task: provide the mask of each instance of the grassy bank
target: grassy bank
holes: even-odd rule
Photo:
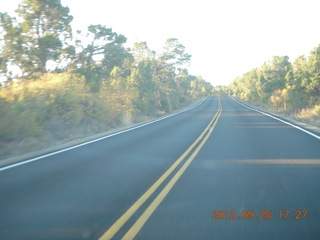
[[[122,95],[113,89],[102,88],[99,93],[92,93],[86,84],[84,79],[76,75],[65,73],[59,74],[47,74],[36,80],[21,81],[13,83],[9,86],[1,87],[0,92],[0,159],[4,159],[43,149],[65,143],[70,141],[110,130],[119,127],[147,120],[167,112],[158,107],[154,107],[150,102],[150,106],[146,105],[143,108],[150,108],[149,115],[144,115],[136,108],[133,100],[122,91]],[[179,104],[174,106],[175,109],[183,107],[190,103],[193,99],[185,97]]]

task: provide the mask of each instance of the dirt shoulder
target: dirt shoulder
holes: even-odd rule
[[[271,115],[279,118],[293,124],[298,126],[309,131],[314,133],[318,135],[320,134],[320,127],[315,124],[311,123],[308,121],[304,121],[296,119],[292,116],[280,112],[276,112],[272,111],[265,106],[258,104],[246,101],[243,100],[236,97],[234,97],[236,100],[248,106],[256,109],[263,112],[267,113]]]

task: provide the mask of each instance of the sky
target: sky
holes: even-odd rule
[[[128,40],[127,46],[132,47],[134,42],[145,41],[152,50],[159,51],[164,45],[165,41],[169,38],[177,38],[186,48],[186,52],[192,55],[189,73],[195,75],[199,75],[214,85],[227,85],[236,78],[256,67],[260,66],[265,62],[271,60],[272,56],[289,56],[291,62],[300,55],[308,55],[320,42],[320,17],[319,10],[320,0],[61,0],[62,5],[70,7],[70,13],[74,18],[72,24],[74,30],[87,28],[90,24],[101,24],[112,28],[114,32],[125,35]],[[0,1],[6,2],[0,5],[0,12],[14,12],[21,0]]]

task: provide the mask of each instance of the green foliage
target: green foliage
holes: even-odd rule
[[[3,49],[1,55],[6,57],[7,61],[7,64],[14,65],[20,68],[23,77],[35,77],[40,73],[42,74],[47,72],[47,64],[50,60],[55,61],[60,57],[63,47],[66,45],[66,41],[71,38],[71,28],[70,23],[73,19],[69,14],[69,9],[61,5],[60,0],[23,0],[16,11],[23,22],[18,22],[16,18],[11,18],[7,13],[1,13],[1,25],[4,37],[2,40]]]
[[[110,74],[114,67],[122,66],[127,59],[132,57],[128,52],[122,45],[126,42],[126,38],[122,35],[119,35],[111,30],[113,29],[100,25],[91,25],[88,27],[88,31],[86,35],[86,41],[90,43],[85,46],[79,39],[77,42],[77,46],[80,50],[75,53],[76,56],[71,64],[77,73],[79,73],[84,76],[88,85],[89,85],[92,92],[99,92],[102,82],[107,80],[110,76]]]
[[[23,0],[16,11],[23,20],[22,25],[24,32],[39,37],[43,36],[47,34],[52,34],[58,36],[61,34],[67,34],[63,37],[69,37],[69,33],[71,32],[70,22],[72,21],[72,17],[69,14],[69,7],[62,7],[60,0]]]
[[[0,71],[2,83],[0,87],[0,144],[23,139],[45,139],[62,140],[67,139],[71,136],[83,136],[103,131],[113,127],[160,115],[181,108],[192,101],[212,94],[212,86],[201,77],[190,75],[186,69],[192,56],[185,52],[185,47],[176,39],[167,39],[162,51],[156,52],[150,49],[146,42],[135,43],[131,49],[123,47],[126,40],[125,36],[113,32],[111,28],[100,25],[90,25],[85,34],[78,31],[74,41],[71,41],[71,26],[72,16],[69,15],[69,9],[61,5],[60,0],[23,0],[17,9],[21,22],[5,13],[0,13]],[[15,73],[9,71],[11,67],[19,68]]]
[[[171,65],[174,69],[178,68],[182,66],[188,65],[191,58],[191,55],[187,54],[185,51],[185,47],[181,44],[179,43],[178,39],[174,38],[171,38],[166,41],[163,51],[163,52],[159,58],[161,62],[164,62]]]
[[[317,110],[309,110],[312,109],[318,109],[320,101],[320,45],[310,52],[309,58],[301,56],[295,59],[291,65],[287,56],[282,57],[276,56],[259,68],[253,69],[239,78],[235,79],[229,86],[231,93],[249,101],[259,101],[263,103],[271,103],[277,111],[283,111],[289,113],[293,113],[301,119],[301,116],[318,121],[314,116],[314,112],[318,113]]]
[[[137,90],[137,95],[134,101],[134,105],[139,112],[144,115],[150,116],[155,113],[157,108],[156,103],[156,95],[157,89],[156,84],[153,79],[152,72],[152,62],[146,59],[141,61],[136,68],[131,73],[131,80],[135,89]]]
[[[1,49],[0,48],[1,64],[1,75],[7,78],[12,78],[12,73],[8,71],[8,65],[13,64],[20,66],[25,65],[27,68],[27,63],[24,59],[23,46],[24,38],[23,40],[21,25],[20,27],[15,18],[11,18],[7,13],[0,13],[0,27],[2,35],[0,39],[0,43]]]
[[[215,86],[212,90],[212,94],[215,96],[225,95],[229,95],[229,88],[226,86]]]

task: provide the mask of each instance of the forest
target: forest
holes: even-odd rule
[[[247,72],[240,77],[236,78],[227,88],[221,88],[217,90],[227,92],[232,95],[238,96],[239,98],[254,104],[264,106],[269,110],[275,111],[296,119],[305,121],[320,126],[320,44],[311,51],[309,56],[299,56],[291,63],[287,56],[274,56],[271,60],[264,63],[261,67],[255,68]]]
[[[149,48],[147,42],[136,42],[129,48],[125,46],[127,40],[124,35],[116,33],[111,28],[101,25],[89,25],[86,31],[73,30],[71,25],[73,18],[68,7],[62,5],[60,0],[23,0],[16,9],[16,17],[4,12],[0,13],[0,158],[9,154],[18,144],[20,150],[19,154],[75,138],[89,135],[127,124],[143,121],[171,112],[186,106],[195,101],[211,94],[213,86],[201,77],[189,74],[187,68],[191,59],[191,55],[187,53],[184,46],[176,38],[170,38],[165,42],[161,51],[155,51]]]

